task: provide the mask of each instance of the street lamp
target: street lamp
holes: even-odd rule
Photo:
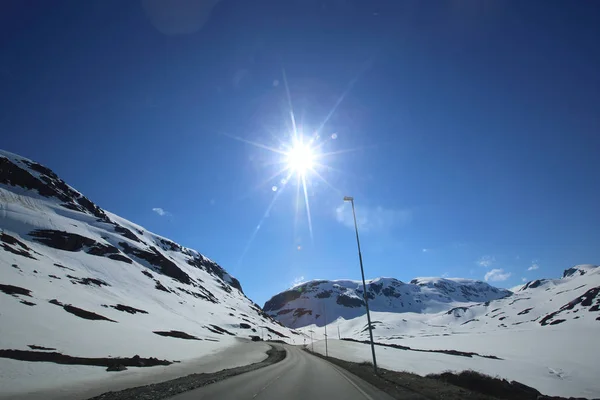
[[[367,292],[363,266],[362,257],[360,246],[356,216],[354,202],[354,198],[350,196],[345,196],[343,201],[349,201],[352,205],[352,209],[354,220],[359,259],[361,270],[362,279],[363,285],[363,293],[364,297],[367,316],[368,324],[371,346],[373,362],[374,370],[375,374],[377,374],[377,367],[373,336],[369,309]]]

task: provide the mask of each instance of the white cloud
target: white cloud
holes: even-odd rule
[[[480,257],[478,261],[476,262],[479,266],[488,268],[489,267],[496,261],[494,256],[485,255],[485,256]]]
[[[162,208],[158,207],[151,209],[160,216],[170,216],[171,214],[171,213],[167,211]]]
[[[502,269],[492,269],[486,273],[484,277],[485,281],[493,281],[491,282],[503,281],[507,280],[511,275],[511,273],[510,272],[506,272]]]
[[[522,280],[521,278],[522,282],[527,282],[527,278],[523,277],[522,276]]]
[[[293,287],[300,284],[304,282],[304,276],[298,276],[297,278],[296,276],[292,282],[291,287]]]
[[[429,249],[425,248],[424,249],[423,247],[422,252],[424,252],[424,253],[429,251]]]
[[[366,232],[384,232],[390,230],[392,227],[405,225],[409,222],[412,216],[412,212],[408,210],[387,209],[380,206],[378,207],[356,206],[356,216],[359,231]],[[336,208],[336,220],[349,228],[354,229],[354,222],[351,205],[346,202]]]
[[[531,266],[526,270],[531,271],[539,269],[539,264],[538,264],[535,262],[533,262]]]

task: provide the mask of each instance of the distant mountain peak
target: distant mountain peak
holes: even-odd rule
[[[482,281],[454,278],[415,278],[409,284],[387,276],[366,281],[369,308],[373,311],[404,312],[435,312],[451,308],[454,304],[464,302],[483,302],[512,295],[510,291],[493,287]],[[346,319],[353,318],[364,314],[364,297],[362,280],[312,280],[297,285],[274,296],[264,304],[263,310],[287,326],[296,328],[314,323],[322,326],[326,317],[328,321],[342,317]]]
[[[590,272],[594,271],[598,271],[598,265],[588,264],[580,264],[582,265],[577,265],[568,269],[565,270],[563,274],[563,278],[566,278],[571,277],[577,275],[584,275]]]

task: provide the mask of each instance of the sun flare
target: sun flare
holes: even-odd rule
[[[313,151],[310,147],[299,141],[298,140],[288,152],[287,151],[286,157],[287,167],[292,171],[302,176],[304,176],[308,171],[313,169],[313,165],[314,157]]]

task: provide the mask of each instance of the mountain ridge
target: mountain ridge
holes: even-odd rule
[[[499,289],[481,281],[458,278],[416,278],[407,283],[394,278],[384,277],[366,281],[370,311],[409,312],[435,312],[450,308],[449,305],[466,302],[487,301],[508,296],[513,293],[505,289]],[[299,284],[274,296],[265,303],[263,310],[287,326],[296,328],[314,323],[321,325],[325,323],[323,318],[319,320],[321,316],[329,315],[329,320],[341,317],[349,319],[362,315],[364,311],[363,289],[362,281],[348,280],[313,280]]]
[[[141,356],[180,361],[203,356],[235,345],[237,338],[286,340],[292,343],[301,337],[299,333],[282,326],[245,295],[241,283],[218,264],[204,255],[103,209],[67,183],[48,167],[10,152],[0,150],[0,302],[2,333],[0,337],[0,350],[16,350],[1,352],[0,364],[10,363],[11,376],[22,377],[24,387],[77,380],[89,374],[103,376],[104,369],[90,371],[62,366],[54,369],[34,362],[7,360],[6,355],[33,351],[38,348],[51,348],[71,359]]]

